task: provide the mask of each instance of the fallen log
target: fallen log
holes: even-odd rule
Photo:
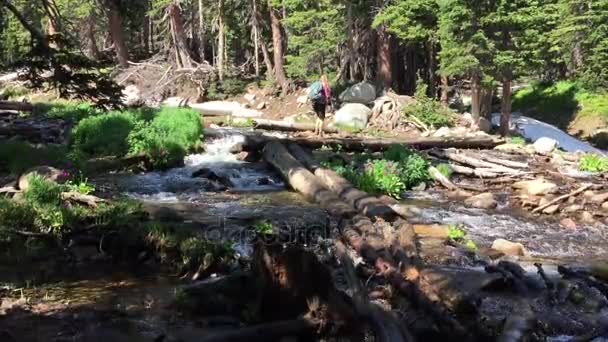
[[[496,178],[501,176],[500,174],[493,172],[492,172],[485,170],[475,169],[455,164],[451,163],[449,164],[452,169],[454,173],[466,175],[479,177],[482,178]]]
[[[341,200],[336,194],[324,187],[321,181],[292,156],[284,146],[279,141],[271,141],[264,147],[263,152],[264,160],[270,164],[281,174],[284,179],[292,188],[300,193],[310,200],[317,202],[324,208],[328,210],[332,215],[352,217],[355,213],[354,209],[346,203]]]
[[[453,161],[463,164],[472,166],[473,167],[486,169],[490,172],[500,173],[517,174],[522,171],[501,165],[481,160],[467,155],[459,152],[453,149],[447,149],[443,151],[442,155]]]
[[[256,129],[272,130],[277,131],[287,131],[291,132],[300,131],[315,131],[315,126],[311,123],[301,123],[281,121],[276,120],[260,119],[254,119]],[[334,127],[330,127],[324,126],[324,133],[338,133],[338,129]]]
[[[578,189],[568,194],[560,196],[549,202],[543,205],[536,208],[531,213],[535,213],[543,210],[559,202],[569,198],[577,195],[585,191],[590,188],[593,184],[587,184],[582,186]]]
[[[327,188],[331,190],[339,196],[344,201],[360,212],[371,218],[380,217],[388,221],[394,220],[398,215],[388,206],[376,197],[358,189],[345,179],[332,170],[322,168],[318,162],[308,154],[297,144],[289,144],[288,148],[294,157],[312,171],[323,184]]]
[[[104,203],[106,201],[96,196],[91,195],[87,195],[76,192],[71,191],[69,192],[65,192],[61,193],[61,198],[65,201],[70,201],[79,203],[87,205],[91,207],[96,208],[100,203]]]
[[[428,168],[429,175],[436,181],[442,185],[449,190],[458,190],[458,187],[453,183],[437,169],[436,168],[432,166]]]
[[[24,111],[29,112],[33,111],[33,106],[32,104],[27,102],[5,101],[0,101],[0,110],[7,110]]]
[[[485,160],[485,161],[504,166],[514,168],[520,168],[525,169],[529,168],[529,164],[527,163],[520,162],[508,160],[497,158],[490,156],[480,155],[481,159]]]
[[[422,137],[410,139],[384,139],[356,137],[347,138],[333,137],[302,137],[297,136],[282,138],[266,135],[261,132],[249,132],[237,130],[221,130],[205,129],[205,137],[210,138],[220,138],[224,137],[228,134],[236,134],[245,136],[244,141],[240,147],[242,151],[256,151],[260,150],[268,143],[272,141],[278,141],[286,144],[293,143],[312,149],[317,149],[324,146],[342,150],[359,152],[364,151],[373,151],[371,152],[383,151],[393,146],[408,147],[418,149],[447,148],[492,148],[502,143],[501,139],[493,137],[453,138]]]

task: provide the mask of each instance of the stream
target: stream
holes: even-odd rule
[[[263,162],[252,163],[239,160],[231,151],[243,141],[243,136],[231,133],[218,139],[207,141],[206,152],[187,156],[182,167],[162,172],[150,172],[136,175],[124,173],[108,174],[91,180],[101,193],[120,193],[142,202],[146,211],[156,218],[178,220],[198,226],[212,238],[232,241],[235,250],[241,257],[250,257],[253,250],[246,233],[253,223],[266,219],[278,227],[306,230],[315,225],[326,227],[330,219],[325,211],[288,189],[283,181]],[[24,289],[0,288],[5,297],[1,303],[0,313],[12,303],[28,303],[28,310],[22,310],[10,319],[0,319],[0,341],[12,341],[2,338],[3,328],[12,333],[15,341],[127,341],[150,341],[165,335],[171,336],[171,340],[196,341],[207,327],[234,323],[216,323],[220,318],[208,318],[191,321],[178,316],[170,304],[181,281],[170,275],[151,278],[120,274],[99,277]],[[532,218],[524,213],[509,208],[504,195],[499,209],[490,212],[465,208],[461,203],[446,200],[440,193],[431,190],[426,192],[410,192],[402,202],[416,207],[415,223],[463,224],[468,237],[481,247],[489,247],[494,239],[500,238],[522,243],[533,257],[549,263],[593,261],[608,256],[608,231],[603,224],[585,225],[573,230],[566,230],[553,220]],[[231,185],[226,186],[204,177],[192,177],[193,173],[206,169]],[[17,339],[13,332],[24,332]]]

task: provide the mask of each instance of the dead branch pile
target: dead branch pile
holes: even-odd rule
[[[505,176],[514,177],[524,176],[530,174],[529,164],[496,157],[490,153],[483,151],[474,152],[470,151],[462,151],[455,149],[446,149],[442,151],[431,151],[432,155],[442,159],[447,160],[454,173],[459,174],[484,178],[496,178]]]

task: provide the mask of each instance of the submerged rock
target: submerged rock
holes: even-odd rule
[[[234,185],[228,176],[223,175],[219,175],[213,171],[208,168],[203,168],[194,172],[192,175],[193,178],[198,177],[200,177],[208,179],[212,181],[217,182],[226,187],[234,187]]]
[[[497,204],[493,194],[489,193],[483,193],[478,195],[470,197],[464,201],[465,205],[476,208],[485,209],[491,209],[496,208]]]
[[[503,239],[498,239],[493,242],[491,249],[501,252],[509,256],[524,256],[528,254],[524,246],[520,243],[516,243]]]
[[[521,191],[530,195],[543,195],[555,192],[558,188],[556,184],[545,180],[541,178],[536,179],[528,181],[523,181],[517,182],[512,185],[515,189],[521,190]]]

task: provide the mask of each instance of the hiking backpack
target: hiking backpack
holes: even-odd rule
[[[324,96],[323,85],[320,81],[315,81],[317,82],[312,83],[309,89],[310,90],[308,95],[309,99],[313,102],[319,102],[324,100]]]

